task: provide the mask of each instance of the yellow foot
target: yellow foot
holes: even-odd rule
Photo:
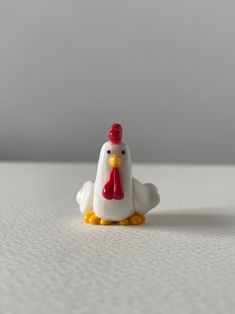
[[[92,211],[91,211],[84,215],[84,222],[85,222],[89,224],[100,225],[110,225],[114,222],[108,220],[102,219],[95,215],[96,214]],[[124,219],[120,221],[117,221],[117,224],[122,225],[137,225],[141,224],[145,222],[145,215],[136,213],[134,214],[128,218]]]
[[[108,225],[112,224],[112,221],[109,221],[104,219],[100,219],[100,225]]]
[[[144,223],[145,219],[145,216],[141,214],[136,213],[134,214],[130,217],[129,216],[130,224],[134,225],[138,225]]]
[[[91,211],[87,213],[86,213],[83,218],[84,222],[89,223],[89,221],[90,217],[94,215],[94,213],[95,212]]]
[[[89,218],[89,224],[98,225],[100,224],[100,218],[98,217],[94,214]]]
[[[94,212],[88,212],[84,217],[84,221],[87,223],[96,225],[100,224],[100,218],[95,215]]]
[[[129,225],[130,223],[128,218],[117,222],[119,225]]]

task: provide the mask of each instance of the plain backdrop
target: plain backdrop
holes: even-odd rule
[[[235,2],[230,0],[55,0],[0,0],[0,160],[35,160],[94,161],[98,158],[99,148],[106,138],[108,127],[114,122],[122,122],[124,129],[124,135],[131,148],[133,161],[145,162],[230,163],[235,162]]]

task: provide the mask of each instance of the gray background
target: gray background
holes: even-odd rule
[[[235,109],[235,2],[227,0],[151,0],[140,1],[120,0],[73,0],[38,0],[4,1],[0,0],[0,160],[50,160],[91,161],[97,159],[99,148],[106,137],[107,129],[112,122],[118,121],[123,124],[125,135],[131,147],[134,161],[159,162],[197,162],[210,163],[235,162],[235,147],[234,143],[235,129],[234,119]]]

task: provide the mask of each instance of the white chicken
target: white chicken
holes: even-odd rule
[[[122,142],[122,128],[120,124],[113,124],[109,132],[109,140],[102,146],[99,159],[95,183],[89,181],[85,183],[77,195],[77,202],[79,203],[81,212],[85,214],[84,219],[85,223],[107,225],[117,223],[121,225],[127,225],[131,224],[136,225],[145,222],[145,214],[160,203],[160,197],[157,189],[153,184],[149,183],[143,184],[132,177],[131,158],[128,146]]]

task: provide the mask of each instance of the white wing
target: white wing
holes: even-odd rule
[[[142,214],[148,213],[147,212],[159,204],[160,200],[160,197],[157,189],[153,184],[149,183],[143,184],[136,179],[134,178],[132,179],[133,187],[133,192],[135,210],[139,213]]]
[[[85,213],[91,210],[92,210],[93,206],[94,185],[94,183],[90,181],[85,182],[82,187],[79,191],[76,198],[77,201],[80,206],[80,209],[82,213]]]

